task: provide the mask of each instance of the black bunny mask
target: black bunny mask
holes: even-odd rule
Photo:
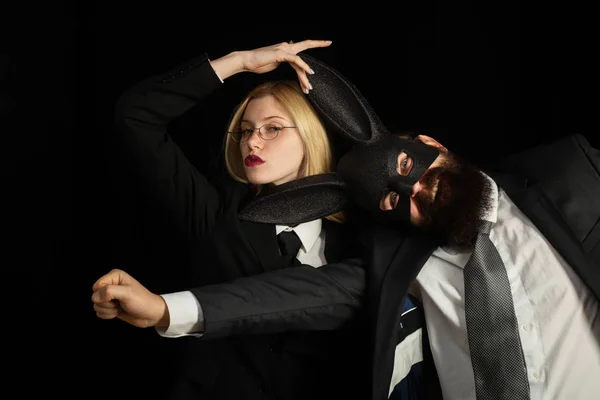
[[[412,187],[423,175],[440,153],[437,149],[414,140],[402,138],[391,134],[356,87],[337,71],[311,56],[301,55],[316,73],[310,77],[313,89],[307,96],[322,118],[338,133],[355,144],[340,160],[336,172],[305,177],[278,186],[247,204],[239,213],[240,219],[256,222],[293,225],[324,217],[344,209],[350,200],[382,222],[398,222],[405,223],[410,220],[410,196]],[[397,171],[398,155],[403,152],[413,158],[413,166],[408,175],[399,175]],[[398,205],[391,211],[382,211],[379,206],[382,196],[391,191],[398,193]]]

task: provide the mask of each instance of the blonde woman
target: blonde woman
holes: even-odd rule
[[[245,202],[269,192],[270,188],[307,176],[330,172],[334,163],[328,135],[323,123],[307,98],[312,70],[297,54],[308,49],[330,46],[330,41],[307,40],[296,43],[283,43],[247,51],[236,51],[211,61],[206,54],[170,72],[132,87],[117,103],[117,123],[134,162],[153,195],[171,215],[183,238],[192,238],[196,258],[193,268],[202,287],[161,295],[152,293],[123,270],[113,270],[96,280],[92,298],[97,316],[102,319],[118,318],[137,327],[154,327],[160,335],[170,338],[196,336],[186,353],[183,370],[172,391],[172,399],[329,399],[361,396],[369,386],[362,369],[368,367],[362,354],[360,330],[347,325],[359,308],[361,294],[364,288],[364,272],[356,253],[355,235],[338,214],[290,226],[239,221],[238,211]],[[276,69],[281,63],[289,63],[297,73],[298,81],[275,81],[262,84],[247,95],[232,116],[225,141],[226,168],[232,179],[212,184],[193,166],[167,132],[167,124],[209,96],[232,75],[243,72],[264,73]],[[259,297],[276,290],[285,296],[296,296],[309,306],[290,313],[284,324],[274,319],[272,301],[268,313],[261,313]],[[256,313],[256,324],[236,324],[236,311]],[[290,235],[301,247],[289,250],[277,240]],[[226,319],[211,318],[225,308],[233,312]],[[253,299],[253,310],[244,309],[248,297]],[[252,330],[259,325],[260,335]],[[221,283],[237,280],[229,286]]]

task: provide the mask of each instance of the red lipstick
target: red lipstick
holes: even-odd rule
[[[244,162],[247,167],[253,167],[264,163],[264,162],[259,156],[253,155],[249,155],[245,158]]]

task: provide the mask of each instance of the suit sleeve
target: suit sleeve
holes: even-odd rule
[[[212,285],[193,289],[192,292],[200,302],[204,315],[204,331],[203,340],[242,335],[279,333],[288,331],[311,330],[331,330],[341,328],[358,314],[361,307],[365,288],[365,270],[360,259],[351,259],[335,264],[329,264],[317,269],[306,265],[278,270],[235,280],[229,283]]]
[[[123,93],[116,103],[115,112],[116,123],[126,148],[128,157],[132,162],[141,181],[144,195],[156,202],[174,223],[177,231],[189,237],[201,235],[211,228],[219,213],[220,201],[217,191],[186,157],[167,131],[168,123],[183,114],[223,84],[212,68],[205,54],[161,76],[154,76],[139,83]]]

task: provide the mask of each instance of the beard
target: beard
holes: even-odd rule
[[[477,167],[458,156],[448,152],[442,165],[428,170],[420,180],[422,188],[413,199],[422,216],[422,220],[418,222],[418,228],[438,237],[441,245],[449,245],[461,248],[470,248],[474,243],[477,233],[479,222],[491,206],[491,184],[489,180]],[[437,192],[434,190],[437,182]]]

